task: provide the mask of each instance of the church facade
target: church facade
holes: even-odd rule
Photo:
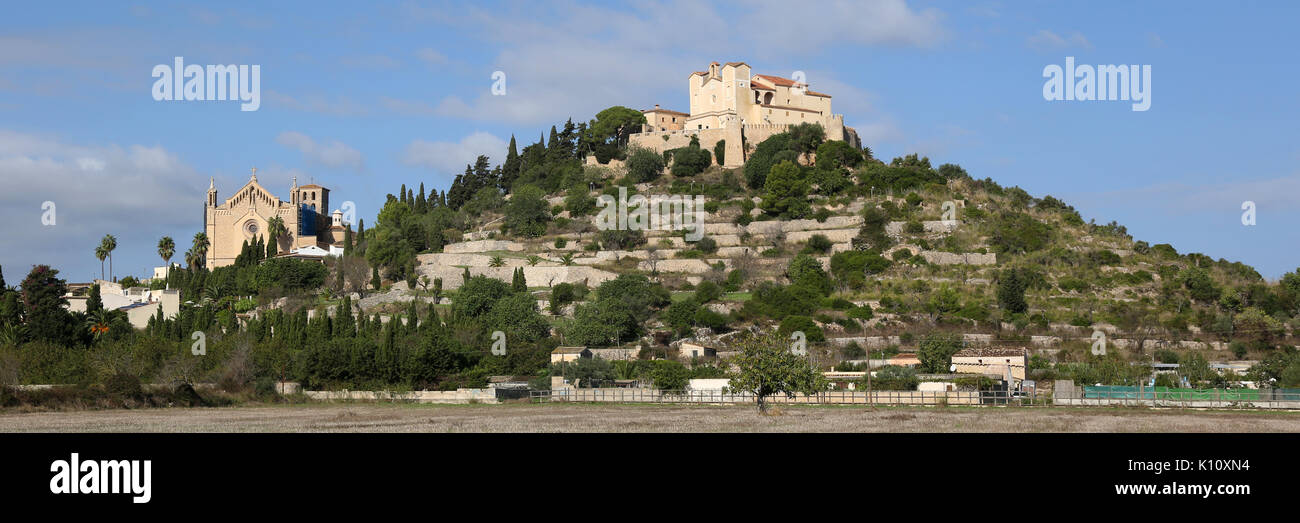
[[[269,243],[269,221],[277,216],[283,222],[286,233],[275,239],[278,251],[283,255],[304,249],[317,248],[328,251],[342,246],[344,234],[341,211],[336,210],[328,215],[330,190],[317,184],[298,185],[295,177],[290,189],[289,201],[282,200],[258,183],[255,168],[249,180],[230,198],[219,200],[214,180],[210,181],[204,205],[204,231],[210,243],[205,262],[208,270],[233,264],[246,242],[262,237]]]

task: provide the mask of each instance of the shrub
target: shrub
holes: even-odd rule
[[[721,288],[715,283],[706,279],[700,283],[696,288],[694,297],[696,301],[702,304],[710,302],[715,300],[721,296]]]
[[[807,342],[820,342],[825,341],[825,337],[820,327],[808,316],[796,316],[792,315],[787,317],[781,321],[778,332],[784,336],[788,337],[795,332],[803,332]]]
[[[673,176],[678,177],[694,176],[708,168],[712,162],[712,157],[709,151],[699,148],[697,144],[696,146],[676,149],[672,151],[673,163],[671,170]]]
[[[819,253],[824,254],[829,252],[833,246],[833,243],[829,240],[827,236],[820,234],[814,234],[808,241],[804,252],[815,253]]]
[[[626,163],[629,178],[635,183],[644,183],[658,179],[662,174],[665,168],[664,157],[650,149],[636,147],[629,153]]]

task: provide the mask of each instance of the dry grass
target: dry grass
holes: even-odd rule
[[[320,404],[214,408],[169,408],[64,412],[0,413],[0,431],[9,432],[1008,432],[1300,432],[1300,413],[1284,412],[1162,410],[1149,409],[983,408],[914,408],[782,407],[777,415],[760,416],[753,408],[730,406],[688,406],[549,404],[538,405],[518,403],[501,405]]]

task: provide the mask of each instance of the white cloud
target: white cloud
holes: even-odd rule
[[[365,107],[346,97],[340,96],[331,99],[321,95],[310,95],[300,98],[292,96],[272,90],[264,90],[265,98],[270,107],[280,107],[297,111],[324,114],[334,116],[362,116],[370,113]]]
[[[814,53],[829,45],[859,44],[864,45],[888,45],[929,47],[937,45],[945,39],[946,32],[942,25],[943,13],[936,9],[913,10],[902,0],[884,0],[872,2],[858,2],[839,0],[816,5],[817,16],[809,16],[810,6],[805,3],[786,0],[760,0],[746,3],[754,8],[735,26],[747,28],[745,32],[755,36],[754,43],[760,50]]]
[[[6,224],[4,234],[0,236],[0,265],[7,269],[9,281],[17,281],[33,264],[49,264],[64,271],[61,276],[77,282],[99,276],[99,263],[90,252],[104,234],[114,234],[119,239],[119,249],[114,254],[116,274],[144,275],[147,268],[162,264],[153,249],[160,235],[172,235],[179,245],[188,245],[188,235],[201,229],[199,213],[208,180],[162,146],[128,145],[91,146],[67,143],[51,137],[0,129],[0,208],[0,221]],[[55,226],[42,225],[42,205],[47,201],[55,203]]]
[[[1027,39],[1027,43],[1031,48],[1043,51],[1047,51],[1070,48],[1077,48],[1090,49],[1093,47],[1089,40],[1079,32],[1075,31],[1064,37],[1058,34],[1048,30],[1042,29]]]
[[[504,9],[471,8],[453,11],[407,5],[405,17],[416,23],[428,21],[470,30],[501,51],[479,71],[481,82],[473,91],[449,94],[427,102],[386,100],[385,105],[420,114],[515,124],[543,124],[574,116],[582,118],[611,105],[646,106],[656,103],[686,111],[684,91],[687,74],[702,69],[709,61],[743,59],[770,74],[789,74],[764,69],[758,60],[775,62],[774,56],[808,56],[833,45],[858,44],[873,45],[933,46],[944,40],[943,14],[935,9],[914,10],[901,0],[886,0],[864,4],[839,0],[819,7],[827,14],[808,18],[806,5],[786,0],[742,2],[734,7],[737,13],[721,12],[707,2],[673,1],[631,8],[608,8],[597,5],[572,4],[535,13],[527,5]],[[815,88],[839,97],[842,86],[828,76],[819,76],[812,81]],[[868,108],[865,96],[836,98],[847,111]],[[498,70],[506,73],[506,95],[492,95],[492,73]],[[701,27],[746,29],[700,31]]]
[[[345,56],[339,59],[339,63],[345,66],[359,69],[382,70],[390,70],[399,68],[402,64],[397,60],[388,56],[380,54],[375,54],[371,55],[353,55]]]
[[[345,167],[360,171],[364,171],[364,162],[361,152],[337,140],[333,140],[326,143],[318,143],[310,137],[302,133],[294,131],[285,131],[276,137],[277,143],[301,152],[309,162],[328,167]]]
[[[431,48],[423,48],[416,51],[416,57],[420,60],[431,65],[444,65],[449,63],[449,59],[442,53]]]
[[[457,142],[413,140],[407,147],[403,159],[406,164],[429,168],[448,175],[462,173],[466,165],[473,164],[478,155],[486,155],[501,161],[507,147],[507,142],[491,134],[479,131],[471,134]]]

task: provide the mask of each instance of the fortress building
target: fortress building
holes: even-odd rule
[[[283,221],[287,233],[275,240],[280,253],[319,252],[335,253],[341,249],[345,230],[341,211],[335,210],[329,217],[325,213],[329,206],[329,189],[315,184],[298,186],[296,176],[290,189],[290,201],[283,201],[259,184],[254,168],[250,180],[230,198],[219,202],[214,181],[210,182],[204,206],[204,230],[210,242],[205,266],[209,269],[233,264],[245,241],[251,242],[259,236],[266,238],[269,230],[268,221],[277,216]]]
[[[698,137],[701,147],[711,150],[720,140],[725,140],[724,166],[734,167],[742,165],[754,147],[768,137],[783,132],[793,125],[804,123],[818,123],[825,131],[827,140],[846,140],[856,147],[862,146],[855,130],[844,126],[843,115],[831,113],[831,95],[810,90],[808,84],[778,76],[753,74],[749,65],[743,62],[711,63],[706,71],[693,72],[688,78],[690,114],[659,108],[643,111],[647,121],[641,132],[631,138],[631,144],[660,152],[687,145],[692,137]]]

